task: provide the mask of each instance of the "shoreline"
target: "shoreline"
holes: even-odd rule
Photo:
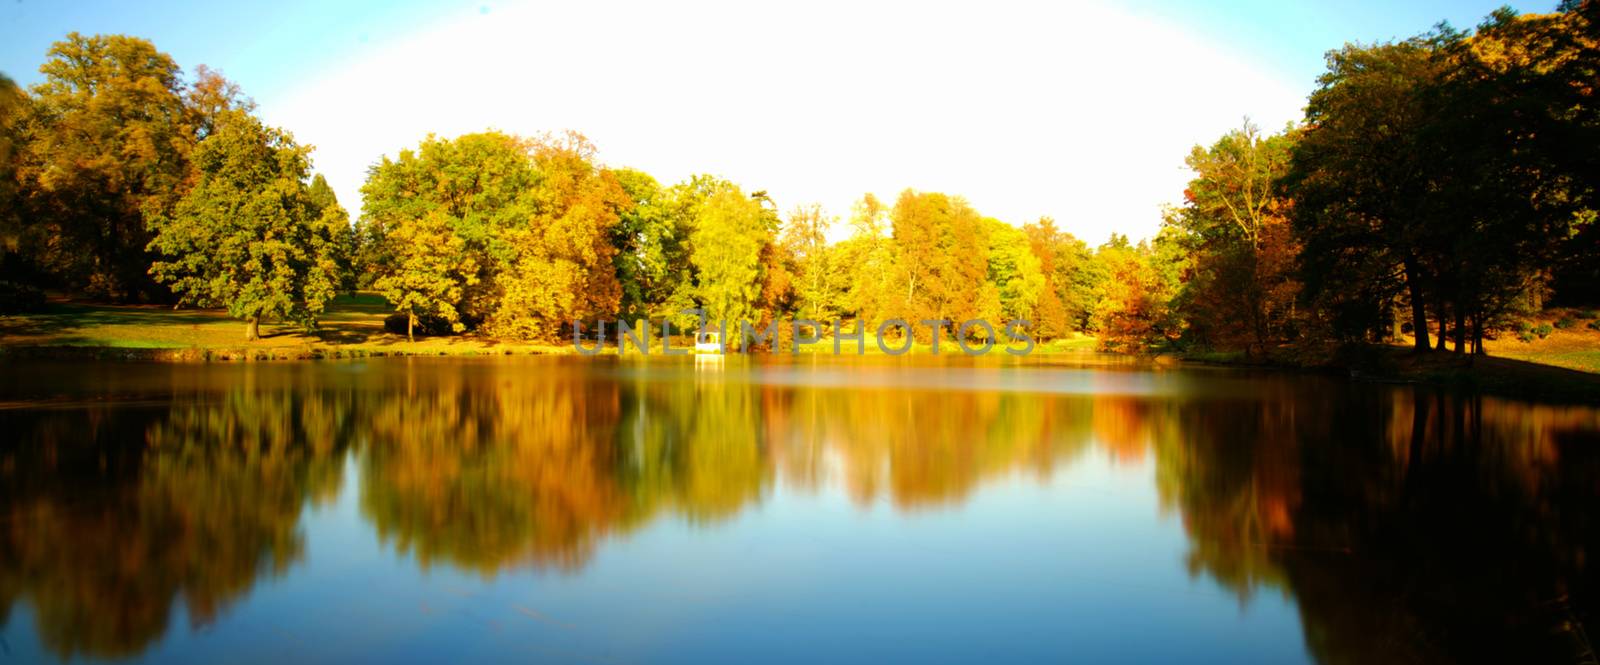
[[[1279,359],[1251,360],[1214,353],[1166,353],[1144,354],[1110,353],[1133,360],[1146,359],[1155,367],[1206,366],[1342,376],[1352,382],[1411,386],[1532,400],[1590,404],[1600,404],[1600,374],[1496,356],[1459,356],[1446,352],[1419,354],[1407,347],[1366,347],[1349,349],[1323,362],[1304,362]],[[0,345],[0,364],[14,360],[39,360],[73,362],[240,363],[261,362],[301,362],[410,357],[585,356],[568,347],[518,345],[484,342],[489,345],[466,348],[397,346],[393,348],[350,347],[308,345],[253,348],[147,348],[88,345]],[[1041,355],[1062,358],[1090,352],[1044,350]],[[616,358],[615,348],[605,348],[598,355]]]
[[[1315,362],[1284,358],[1262,360],[1226,359],[1214,354],[1176,354],[1183,362],[1233,367],[1307,372],[1347,377],[1351,382],[1375,384],[1406,385],[1450,391],[1548,402],[1600,404],[1600,374],[1502,356],[1482,355],[1459,355],[1445,351],[1420,353],[1409,347],[1389,346],[1366,346],[1343,349]]]

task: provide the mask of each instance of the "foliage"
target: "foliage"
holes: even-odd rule
[[[420,318],[437,318],[447,322],[455,333],[465,329],[460,308],[466,289],[478,284],[479,266],[466,241],[455,232],[448,214],[441,210],[435,210],[418,219],[396,225],[383,236],[386,263],[373,285],[395,310],[408,316],[407,336],[414,339],[414,329]]]
[[[762,294],[763,276],[763,251],[772,241],[764,225],[762,204],[732,184],[719,184],[698,208],[691,237],[693,248],[691,259],[699,279],[695,294],[710,321],[756,321],[758,301]]]
[[[632,201],[610,172],[594,165],[594,148],[581,135],[569,134],[557,138],[547,137],[533,143],[532,164],[539,183],[528,191],[531,217],[501,226],[494,240],[506,247],[506,259],[492,271],[497,302],[485,325],[491,334],[531,339],[551,339],[572,320],[599,318],[617,313],[623,293],[614,268],[613,230]]]
[[[1248,122],[1240,129],[1229,132],[1209,148],[1195,147],[1185,162],[1196,173],[1185,192],[1185,206],[1169,214],[1165,223],[1179,234],[1194,262],[1184,287],[1184,316],[1191,324],[1189,336],[1212,348],[1242,348],[1248,356],[1264,352],[1269,346],[1289,340],[1300,285],[1294,273],[1298,265],[1298,246],[1287,221],[1289,202],[1276,192],[1276,182],[1286,173],[1293,143],[1292,131],[1264,138],[1256,127]]]
[[[900,278],[906,304],[905,313],[919,320],[963,321],[977,317],[979,292],[989,272],[988,242],[982,218],[963,199],[939,193],[920,193],[906,189],[900,196],[892,210],[893,238],[900,264]],[[925,326],[916,326],[919,337],[927,330]]]
[[[174,207],[171,215],[152,208],[148,221],[154,235],[149,248],[162,257],[151,265],[150,274],[173,289],[183,303],[204,307],[225,307],[231,315],[249,322],[247,337],[254,340],[261,318],[276,317],[311,325],[335,292],[339,274],[337,237],[346,217],[336,204],[321,208],[308,189],[309,149],[295,144],[287,133],[267,126],[241,110],[220,113],[212,134],[194,150],[195,185]]]
[[[188,91],[179,65],[144,39],[119,35],[85,37],[75,32],[53,45],[41,70],[45,80],[32,89],[32,109],[25,124],[18,176],[27,192],[27,218],[31,222],[23,240],[33,261],[55,284],[98,296],[120,299],[151,300],[165,297],[148,276],[152,258],[146,250],[153,233],[144,224],[146,209],[166,214],[188,188],[190,154],[220,113],[233,109],[248,111],[252,105],[215,72],[201,68],[195,86]]]
[[[1430,315],[1442,340],[1451,332],[1458,353],[1470,346],[1481,352],[1484,333],[1509,322],[1521,311],[1539,308],[1552,266],[1571,276],[1586,270],[1584,243],[1592,242],[1597,163],[1589,147],[1600,141],[1600,114],[1592,97],[1592,82],[1600,64],[1591,2],[1553,14],[1522,17],[1509,10],[1496,11],[1473,35],[1444,28],[1401,42],[1366,46],[1350,45],[1329,55],[1329,66],[1307,108],[1307,126],[1293,153],[1292,166],[1284,182],[1292,199],[1295,230],[1305,245],[1301,270],[1313,303],[1329,314],[1337,333],[1346,339],[1382,339],[1390,326],[1388,312],[1403,302],[1409,309],[1415,348],[1429,350]]]
[[[841,253],[827,243],[827,232],[836,220],[826,216],[819,205],[799,207],[789,216],[781,242],[793,260],[794,276],[795,314],[799,318],[827,323],[840,313],[845,297],[844,276],[848,274],[849,266],[840,264]]]
[[[1107,270],[1101,299],[1095,313],[1102,347],[1109,350],[1136,352],[1176,341],[1182,333],[1183,324],[1174,303],[1185,258],[1169,226],[1155,241],[1142,241],[1136,245],[1130,244],[1126,237],[1113,234],[1111,240],[1097,250],[1096,259]]]
[[[988,243],[989,264],[984,288],[986,292],[993,286],[995,302],[986,307],[980,296],[979,317],[1000,325],[1009,320],[1035,320],[1045,289],[1045,278],[1040,258],[1035,254],[1028,238],[1021,229],[987,217],[984,221]]]
[[[872,194],[866,194],[855,206],[850,220],[852,235],[835,248],[841,267],[848,267],[848,283],[842,307],[852,312],[867,325],[875,325],[887,318],[893,318],[904,302],[897,287],[898,271],[897,259],[893,242],[889,235],[888,209]]]

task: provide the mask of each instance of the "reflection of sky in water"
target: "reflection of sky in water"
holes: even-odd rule
[[[375,538],[358,505],[361,477],[354,459],[344,466],[345,482],[336,502],[306,509],[302,523],[308,546],[306,559],[284,577],[262,581],[221,620],[198,631],[178,627],[141,657],[156,662],[467,662],[475,659],[585,662],[958,662],[1071,658],[1078,661],[1297,662],[1307,659],[1294,606],[1281,593],[1258,594],[1246,605],[1205,577],[1191,579],[1184,569],[1185,536],[1177,517],[1158,508],[1149,461],[1130,466],[1098,451],[1058,468],[1048,480],[1024,472],[992,480],[962,503],[903,512],[883,498],[863,507],[833,486],[820,491],[790,487],[779,478],[769,496],[726,521],[703,525],[676,518],[660,519],[630,534],[612,536],[576,574],[514,567],[488,577],[438,564],[425,571]],[[14,656],[26,661],[39,657],[29,610],[21,606],[5,632]]]
[[[1557,627],[1591,621],[1586,553],[1600,548],[1588,511],[1600,502],[1600,411],[1353,384],[1326,377],[1091,362],[1046,367],[1040,360],[771,358],[718,361],[525,359],[204,366],[42,366],[0,383],[0,428],[18,439],[0,449],[0,596],[7,653],[25,663],[67,652],[171,662],[523,661],[586,662],[939,662],[1073,660],[1096,662],[1423,662],[1502,653],[1567,654],[1573,641]]]

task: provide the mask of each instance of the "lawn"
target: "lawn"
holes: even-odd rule
[[[371,294],[341,295],[332,301],[313,332],[289,323],[263,321],[260,340],[245,341],[245,324],[220,310],[174,309],[169,306],[91,304],[54,300],[38,313],[0,317],[0,347],[80,347],[121,350],[144,350],[134,356],[180,358],[301,358],[334,355],[466,355],[567,352],[567,347],[468,336],[428,338],[420,337],[414,342],[384,329],[382,320],[391,311],[383,299]]]
[[[42,312],[0,317],[0,348],[51,353],[73,348],[123,357],[184,360],[296,358],[392,355],[478,355],[572,353],[570,343],[542,344],[477,336],[419,337],[414,342],[384,329],[383,319],[392,311],[382,297],[362,293],[336,297],[320,317],[317,329],[310,332],[294,324],[269,321],[261,324],[262,339],[245,341],[245,324],[220,310],[176,309],[169,306],[92,304],[53,298]],[[1034,354],[1076,354],[1095,351],[1096,338],[1082,336],[1037,344]],[[833,353],[832,337],[802,348],[803,353]],[[954,338],[941,340],[941,353],[960,354]],[[870,332],[866,338],[866,354],[881,354]],[[909,350],[913,354],[928,354],[931,350],[926,343],[917,343]],[[854,353],[855,341],[843,342],[843,353]],[[689,347],[689,338],[675,339],[674,347]],[[659,338],[652,340],[652,352],[660,353]],[[1004,346],[997,344],[991,352],[1000,352]]]
[[[1589,327],[1593,321],[1588,310],[1550,310],[1534,321],[1533,325],[1547,324],[1551,326],[1549,334],[1543,338],[1533,337],[1532,341],[1523,341],[1512,333],[1501,333],[1496,340],[1486,341],[1485,347],[1490,355],[1596,373],[1600,373],[1600,330]],[[1555,324],[1564,318],[1570,322],[1567,328],[1558,328]]]
[[[443,337],[418,337],[414,343],[384,329],[383,320],[392,310],[381,297],[366,293],[340,296],[332,301],[314,332],[283,322],[264,322],[261,340],[244,341],[245,324],[220,310],[174,309],[169,306],[93,304],[55,299],[40,313],[0,317],[0,348],[54,351],[72,346],[127,357],[183,360],[398,355],[483,355],[572,353],[570,343],[543,344],[470,335]],[[1600,374],[1600,330],[1592,329],[1578,311],[1552,311],[1544,317],[1553,329],[1546,337],[1524,342],[1509,332],[1485,343],[1491,356]],[[1086,335],[1037,344],[1033,354],[1076,356],[1096,350],[1097,340]],[[832,339],[801,348],[803,353],[832,354]],[[960,354],[953,338],[942,340],[940,353]],[[866,341],[866,354],[881,354],[870,332]],[[914,354],[929,354],[929,345],[918,343],[910,351]],[[1552,324],[1563,317],[1576,321],[1562,329]],[[848,354],[855,352],[855,341],[845,341],[842,350]],[[679,339],[673,346],[688,347],[689,339]],[[660,353],[659,341],[652,340],[652,352]]]

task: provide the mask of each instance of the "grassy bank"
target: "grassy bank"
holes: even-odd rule
[[[189,361],[295,359],[413,355],[491,355],[567,353],[570,347],[468,336],[407,339],[384,329],[383,320],[391,310],[381,298],[372,295],[338,296],[329,306],[315,332],[292,324],[263,322],[259,340],[245,341],[245,324],[220,310],[173,309],[165,306],[91,304],[53,300],[40,312],[0,318],[0,345],[7,355]]]
[[[1418,354],[1409,345],[1377,346],[1318,351],[1296,348],[1278,348],[1267,358],[1248,358],[1240,351],[1203,351],[1178,354],[1184,361],[1221,364],[1288,368],[1348,374],[1355,380],[1437,386],[1505,396],[1572,402],[1600,403],[1600,329],[1594,328],[1578,312],[1552,311],[1535,320],[1532,326],[1543,334],[1505,334],[1484,343],[1488,355],[1469,356],[1441,350]],[[1553,324],[1566,318],[1564,325]]]
[[[245,325],[221,311],[53,301],[41,312],[0,318],[0,357],[60,357],[129,360],[192,361],[264,360],[406,356],[470,356],[574,353],[569,344],[543,344],[478,336],[420,337],[413,341],[384,329],[383,321],[390,309],[382,299],[369,294],[335,298],[315,332],[280,323],[264,323],[260,340],[244,341]],[[1600,332],[1581,319],[1556,327],[1552,322],[1580,315],[1557,312],[1544,336],[1507,336],[1486,343],[1491,356],[1467,357],[1446,353],[1417,354],[1404,347],[1372,347],[1310,358],[1290,351],[1265,363],[1252,362],[1237,353],[1194,353],[1182,355],[1183,360],[1227,364],[1250,364],[1337,371],[1361,380],[1413,383],[1463,388],[1505,395],[1600,402]],[[1033,354],[1075,356],[1094,351],[1097,342],[1091,336],[1040,343]],[[803,353],[832,353],[831,339],[801,348]],[[954,340],[944,340],[940,352],[959,353]],[[866,354],[882,355],[869,335]],[[930,353],[926,344],[916,344],[910,353]],[[845,353],[854,352],[854,342],[845,342]]]
[[[183,361],[347,358],[394,356],[562,354],[575,353],[569,343],[545,344],[469,335],[441,337],[418,337],[414,342],[384,329],[384,318],[392,311],[382,298],[367,294],[335,297],[313,332],[290,324],[263,322],[261,340],[245,341],[245,324],[220,310],[175,309],[165,306],[95,304],[55,300],[37,313],[0,317],[0,350],[11,356]],[[1067,354],[1094,351],[1096,340],[1089,336],[1040,343],[1033,353]],[[832,338],[801,347],[805,354],[833,353]],[[960,353],[954,339],[942,340],[941,353]],[[865,347],[866,355],[883,355],[869,333]],[[930,346],[921,342],[910,347],[911,354],[931,354]],[[854,353],[855,341],[843,342],[844,352]],[[677,339],[674,347],[688,347],[689,339]],[[652,339],[653,351],[659,353],[659,339]],[[615,347],[607,347],[604,353],[615,353]]]

